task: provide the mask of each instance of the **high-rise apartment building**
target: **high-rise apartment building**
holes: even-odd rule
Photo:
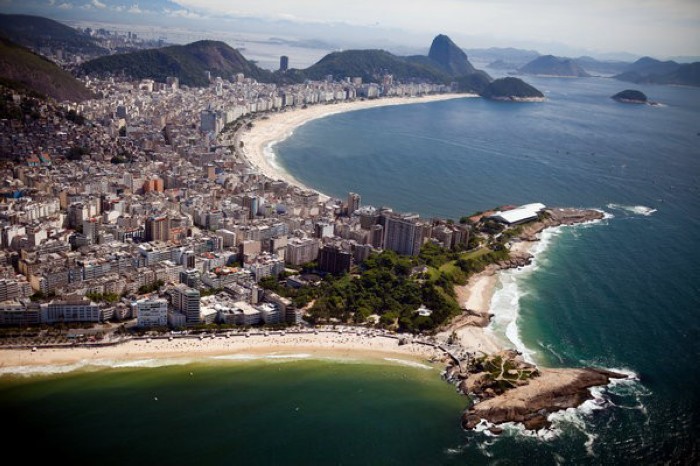
[[[387,212],[385,215],[384,242],[384,248],[395,251],[399,254],[417,256],[424,241],[428,234],[430,229],[428,225],[420,221],[417,214],[405,214],[391,213]]]
[[[153,216],[146,219],[145,232],[146,241],[168,241],[170,238],[170,219],[166,216],[159,216],[157,217]]]
[[[195,325],[201,322],[200,301],[200,292],[197,290],[183,285],[179,285],[172,289],[172,306],[186,316],[186,321],[187,325]]]

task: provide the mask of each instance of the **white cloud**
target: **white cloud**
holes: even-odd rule
[[[101,2],[98,0],[92,0],[92,5],[97,8],[103,9],[106,8],[106,4]]]
[[[164,9],[164,11],[168,16],[175,17],[193,19],[204,19],[204,16],[193,11],[185,9],[180,9],[176,10]]]
[[[63,10],[69,10],[73,8],[73,5],[69,3],[65,2],[63,3],[58,5],[57,8]]]
[[[143,13],[143,10],[140,9],[138,4],[133,4],[128,10],[129,13],[134,13],[138,14]]]

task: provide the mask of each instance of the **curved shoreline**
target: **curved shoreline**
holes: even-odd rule
[[[342,113],[389,106],[429,103],[449,100],[479,97],[474,94],[439,94],[420,97],[401,97],[351,101],[332,104],[320,104],[309,106],[305,108],[296,108],[282,112],[265,114],[265,118],[255,117],[252,129],[241,129],[236,136],[237,141],[243,142],[243,147],[239,150],[247,163],[269,178],[275,180],[283,180],[302,189],[316,191],[325,198],[330,197],[313,188],[305,185],[288,173],[275,159],[274,146],[291,136],[295,129],[311,121]]]

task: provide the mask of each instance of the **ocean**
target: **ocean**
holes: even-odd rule
[[[460,430],[459,418],[466,401],[438,377],[440,370],[377,362],[312,360],[201,361],[189,364],[74,371],[66,374],[0,377],[0,403],[12,429],[7,445],[17,445],[20,438],[40,439],[41,448],[27,454],[72,460],[77,463],[260,464],[602,464],[694,463],[700,458],[700,368],[700,310],[699,251],[695,239],[700,226],[700,89],[665,86],[638,86],[603,78],[526,78],[548,96],[545,103],[513,104],[471,98],[351,112],[309,122],[275,147],[277,161],[303,183],[342,199],[350,190],[362,195],[362,203],[454,219],[499,205],[541,202],[553,206],[593,207],[607,212],[605,221],[547,231],[538,246],[533,266],[503,274],[492,303],[494,333],[538,363],[556,367],[594,366],[624,371],[635,378],[596,392],[604,405],[588,402],[582,408],[557,414],[552,432],[537,436],[509,426],[501,437]],[[640,89],[660,106],[638,106],[615,103],[608,97],[629,87]]]

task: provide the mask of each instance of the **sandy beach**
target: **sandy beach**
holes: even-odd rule
[[[273,359],[335,358],[339,359],[386,360],[396,362],[404,361],[410,365],[424,364],[430,360],[441,356],[441,351],[428,345],[416,344],[399,345],[399,339],[347,331],[343,332],[295,333],[244,336],[244,334],[200,338],[194,337],[166,339],[136,339],[110,346],[78,347],[25,349],[7,349],[0,351],[0,373],[22,373],[18,368],[40,367],[101,366],[120,365],[157,359],[172,359],[201,360],[209,358],[244,360],[268,358]]]
[[[268,115],[266,119],[258,118],[254,121],[252,129],[241,132],[240,140],[243,144],[242,153],[252,166],[271,179],[283,180],[306,189],[312,189],[302,184],[283,169],[275,159],[270,147],[292,135],[294,130],[309,121],[340,113],[380,107],[424,103],[472,97],[477,95],[465,94],[440,94],[421,97],[388,98],[340,103],[314,105],[304,109],[296,109]]]

